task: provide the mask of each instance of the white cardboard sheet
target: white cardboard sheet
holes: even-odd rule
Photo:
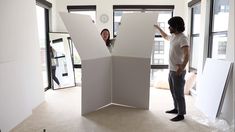
[[[82,60],[92,59],[110,56],[110,54],[103,40],[100,35],[100,33],[90,17],[86,15],[77,14],[67,13],[60,13],[61,16],[66,27],[79,54]]]
[[[203,72],[202,76],[198,82],[197,87],[197,95],[196,106],[207,116],[212,120],[215,120],[220,106],[221,101],[223,101],[223,94],[225,94],[226,86],[225,88],[227,79],[231,66],[231,62],[221,60],[217,60],[211,59],[208,58],[206,61]]]
[[[117,56],[135,57],[146,58],[150,58],[152,49],[154,42],[155,29],[153,25],[157,22],[158,14],[148,13],[132,13],[128,14],[124,14],[122,17],[121,24],[118,31],[116,40],[114,46],[113,52],[112,55]]]
[[[124,14],[122,21],[122,25],[114,46],[114,56],[118,57],[115,59],[112,58],[100,35],[95,25],[89,16],[75,14],[61,13],[61,16],[73,41],[78,52],[81,57],[82,63],[82,114],[94,111],[101,107],[113,101],[116,103],[122,103],[126,105],[131,105],[138,108],[144,108],[148,109],[149,99],[149,87],[150,57],[154,40],[154,24],[157,20],[157,14],[146,14],[142,13],[134,14]],[[126,83],[121,81],[123,77],[128,75],[131,79],[131,83],[118,86],[122,83]],[[129,73],[124,71],[128,68],[133,70]],[[139,68],[130,68],[135,66],[140,64]],[[126,61],[129,61],[128,65],[124,65]],[[133,93],[138,93],[131,96],[127,96]],[[123,96],[122,97],[123,93],[128,93]],[[116,65],[116,63],[120,63],[120,65]],[[117,81],[116,83],[112,81]],[[112,96],[115,95],[115,98]]]
[[[82,109],[82,113],[83,115],[96,110],[111,103],[111,81],[112,83],[111,70],[112,67],[111,62],[111,57],[107,57],[105,58],[90,60],[88,60],[82,61]]]

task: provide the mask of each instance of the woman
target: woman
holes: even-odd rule
[[[113,45],[113,44],[111,40],[110,39],[110,34],[109,30],[105,28],[105,29],[102,30],[100,34],[105,42],[105,43],[108,48],[111,54],[112,51]]]

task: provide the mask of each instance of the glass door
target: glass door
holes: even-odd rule
[[[44,8],[37,5],[36,4],[37,21],[38,29],[39,41],[40,47],[41,59],[42,73],[43,83],[43,87],[46,91],[48,89],[50,84],[49,85],[48,69],[47,52],[47,39],[46,18],[47,17],[46,13],[47,9]]]

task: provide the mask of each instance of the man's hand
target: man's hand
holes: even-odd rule
[[[160,29],[159,25],[155,24],[154,23],[154,27],[157,27],[155,28]]]
[[[181,75],[184,69],[185,68],[181,65],[183,64],[177,64],[177,68],[176,73],[177,76]]]

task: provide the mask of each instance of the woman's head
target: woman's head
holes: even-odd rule
[[[100,34],[105,42],[108,47],[110,44],[109,45],[110,41],[110,34],[109,30],[105,28],[105,29],[102,30]]]
[[[173,18],[169,19],[168,23],[170,27],[169,28],[171,33],[175,33],[176,32],[180,33],[184,31],[185,30],[185,26],[184,21],[181,17],[177,16],[174,16],[176,17],[171,17]]]

